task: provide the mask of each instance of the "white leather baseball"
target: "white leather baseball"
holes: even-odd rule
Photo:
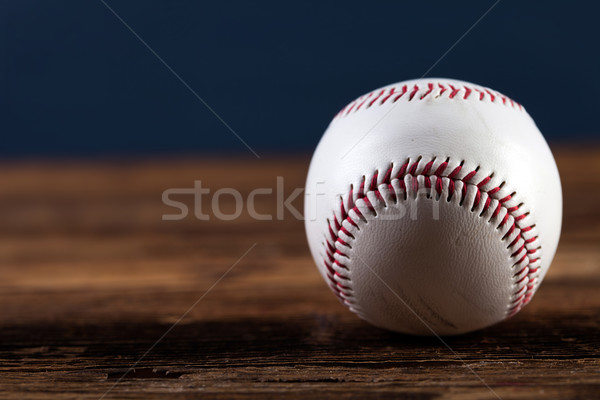
[[[339,299],[362,318],[377,326],[405,333],[427,335],[453,335],[480,329],[512,316],[530,301],[551,264],[559,240],[562,212],[561,185],[556,165],[548,146],[532,119],[520,104],[493,90],[462,81],[432,78],[406,81],[384,87],[360,97],[341,110],[329,125],[313,156],[306,183],[305,222],[309,246],[320,272]]]

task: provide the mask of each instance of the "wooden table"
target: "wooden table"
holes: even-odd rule
[[[561,243],[552,268],[532,303],[513,319],[479,332],[445,339],[452,352],[437,339],[411,337],[380,330],[361,321],[339,304],[320,277],[308,252],[302,224],[286,210],[283,220],[256,221],[244,210],[237,220],[197,220],[192,214],[180,221],[163,221],[161,215],[175,211],[162,203],[162,192],[169,188],[191,188],[198,179],[207,188],[235,187],[245,198],[253,187],[276,188],[278,175],[285,178],[284,195],[303,185],[309,158],[251,159],[122,160],[6,162],[0,167],[0,398],[159,398],[282,398],[407,398],[411,399],[450,398],[590,398],[600,396],[600,149],[555,149],[564,185],[565,218]],[[274,212],[276,194],[257,196],[257,212]],[[222,212],[234,213],[232,196],[222,195]],[[177,197],[192,205],[191,195]],[[131,365],[136,367],[121,379]],[[293,202],[300,210],[301,200]]]

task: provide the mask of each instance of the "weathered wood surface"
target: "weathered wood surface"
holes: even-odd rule
[[[284,220],[255,221],[245,211],[237,221],[199,221],[192,216],[180,221],[162,221],[162,214],[173,212],[160,201],[163,190],[173,187],[191,187],[196,179],[212,190],[231,186],[246,196],[253,187],[276,188],[276,176],[284,176],[286,195],[303,186],[308,160],[304,158],[259,160],[247,159],[191,159],[176,161],[11,162],[0,165],[0,397],[5,398],[146,398],[283,398],[463,398],[594,398],[600,395],[600,149],[555,149],[564,186],[565,214],[562,240],[553,266],[532,303],[513,319],[479,332],[445,339],[452,351],[434,338],[417,338],[390,333],[367,325],[341,306],[323,283],[308,253],[302,224],[286,211]],[[256,242],[255,246],[123,380],[118,380],[219,278]],[[276,194],[257,197],[257,212],[274,211]],[[223,212],[232,212],[232,204],[224,204]]]

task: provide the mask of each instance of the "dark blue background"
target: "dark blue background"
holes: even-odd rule
[[[326,2],[176,1],[105,1],[201,96],[261,155],[277,150],[308,151],[314,147],[331,117],[352,98],[385,84],[420,76],[489,8],[494,1],[367,2],[363,1]],[[2,139],[0,150],[2,156],[30,156],[232,152],[247,153],[245,148],[141,42],[98,0],[49,1],[45,0],[4,0],[0,2],[0,115]],[[549,140],[589,139],[597,137],[600,100],[599,10],[595,2],[527,2],[503,0],[428,75],[468,80],[497,89],[524,104]]]

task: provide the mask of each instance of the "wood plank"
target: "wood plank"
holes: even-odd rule
[[[600,393],[599,329],[600,310],[600,148],[559,148],[555,151],[563,182],[565,211],[563,235],[556,259],[534,301],[514,318],[479,332],[444,339],[451,350],[435,338],[416,338],[380,330],[362,322],[337,302],[319,275],[309,255],[302,224],[287,211],[283,220],[255,221],[245,212],[236,221],[199,221],[192,216],[180,221],[162,221],[162,214],[173,211],[161,204],[162,191],[174,187],[191,187],[197,179],[210,188],[232,187],[245,196],[255,187],[276,188],[277,176],[285,177],[285,195],[303,186],[309,158],[141,160],[35,161],[4,163],[0,168],[0,305],[0,389],[2,398],[99,398],[112,387],[106,398],[186,398],[202,396],[213,398],[357,398],[489,398],[496,394],[502,398],[594,398]],[[118,380],[254,242],[258,245],[148,354],[124,380]],[[257,197],[257,211],[273,213],[276,195]],[[231,201],[222,210],[233,211]],[[301,198],[294,202],[301,211]]]

